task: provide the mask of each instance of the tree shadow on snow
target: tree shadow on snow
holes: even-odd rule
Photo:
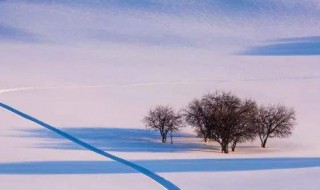
[[[80,127],[78,128],[62,128],[62,130],[88,143],[105,151],[130,152],[178,152],[189,151],[204,150],[208,149],[213,150],[218,150],[218,147],[197,142],[180,141],[181,138],[196,138],[196,137],[188,134],[180,133],[175,133],[173,139],[174,143],[170,144],[170,140],[168,136],[168,143],[160,143],[160,134],[156,131],[152,131],[144,129],[118,128],[87,127]],[[20,137],[28,137],[44,139],[44,141],[36,145],[36,148],[72,149],[76,150],[84,148],[50,131],[43,129],[34,129],[32,130],[23,130]]]

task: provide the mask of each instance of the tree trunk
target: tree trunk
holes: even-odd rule
[[[224,153],[228,154],[228,144],[223,144],[221,145],[222,153]]]
[[[233,153],[234,152],[237,144],[237,141],[234,141],[231,148],[232,148]]]
[[[171,144],[173,144],[173,143],[172,130],[170,133]]]
[[[204,134],[204,142],[205,142],[209,141],[206,139],[208,139],[206,134],[205,136]]]
[[[267,138],[263,140],[261,144],[261,147],[264,148],[266,147],[267,139]]]
[[[266,136],[264,137],[266,138],[260,138],[261,140],[261,147],[264,148],[266,147],[266,144],[269,137],[269,135],[268,135]]]
[[[162,137],[162,143],[166,143],[166,136],[164,134]]]

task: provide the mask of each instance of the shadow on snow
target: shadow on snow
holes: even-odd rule
[[[147,168],[154,172],[213,172],[236,171],[249,171],[258,170],[281,169],[299,168],[320,167],[320,158],[258,158],[254,159],[188,159],[166,160],[138,160],[133,162]],[[8,163],[0,163],[0,174],[74,174],[93,174],[136,173],[138,172],[113,161],[47,161],[43,162],[30,162]]]
[[[173,139],[174,143],[170,145],[170,139],[168,136],[168,143],[165,144],[160,142],[160,135],[158,131],[152,131],[144,129],[116,128],[89,127],[85,128],[79,127],[81,128],[63,128],[62,130],[88,143],[105,151],[132,152],[174,152],[191,151],[208,149],[213,150],[219,148],[214,146],[210,145],[193,142],[179,142],[179,138],[195,138],[194,136],[181,133],[177,133],[173,134]],[[19,136],[26,137],[39,138],[46,139],[40,144],[36,145],[36,148],[72,149],[84,149],[80,146],[68,141],[63,138],[44,129],[37,129],[33,130],[23,130],[23,134]]]

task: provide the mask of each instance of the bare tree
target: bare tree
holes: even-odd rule
[[[236,127],[233,129],[235,130],[234,137],[233,142],[232,140],[231,150],[234,151],[238,143],[243,143],[247,141],[254,141],[257,135],[258,130],[255,124],[255,120],[258,109],[257,105],[254,101],[250,100],[244,100],[242,104],[242,112],[239,113],[242,115],[238,115],[238,119]]]
[[[290,136],[292,133],[293,128],[295,124],[295,112],[293,108],[287,108],[286,106],[282,105],[271,105],[267,106],[260,106],[257,115],[256,120],[256,124],[258,128],[258,134],[260,138],[261,142],[261,147],[265,148],[267,143],[267,139],[277,137],[282,138]]]
[[[178,113],[175,112],[172,107],[168,106],[164,106],[158,105],[160,106],[155,107],[155,109],[150,110],[147,116],[144,117],[143,122],[145,123],[146,127],[151,129],[158,130],[159,130],[160,134],[162,138],[162,143],[166,143],[167,139],[167,135],[170,131],[171,143],[173,143],[172,138],[172,133],[179,130],[180,127],[183,127],[183,123],[182,116]]]
[[[234,95],[229,92],[215,92],[217,93],[208,94],[204,96],[199,100],[195,100],[189,104],[187,108],[184,111],[184,115],[188,124],[194,127],[198,135],[203,137],[206,141],[207,138],[215,141],[219,143],[221,147],[221,151],[224,153],[228,153],[228,148],[230,143],[233,142],[235,147],[238,142],[242,142],[250,137],[253,138],[254,131],[249,134],[246,133],[253,128],[249,120],[257,106],[255,102],[251,100],[242,100],[238,97]]]
[[[212,127],[210,121],[211,123],[210,117],[211,111],[205,104],[203,100],[194,99],[190,104],[189,102],[189,104],[185,110],[183,110],[186,122],[195,128],[195,132],[197,133],[198,137],[202,137],[204,140],[204,142],[207,142],[210,134],[210,130]]]

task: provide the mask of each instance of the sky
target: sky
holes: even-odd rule
[[[185,47],[209,50],[216,53],[229,54],[270,55],[319,55],[319,32],[320,24],[318,20],[320,13],[320,2],[316,0],[240,0],[236,1],[216,0],[179,0],[175,1],[163,0],[144,0],[140,1],[134,0],[105,0],[95,0],[91,1],[81,0],[74,1],[68,0],[47,1],[35,0],[21,0],[11,1],[1,0],[0,5],[0,42],[9,44],[20,43],[27,44],[66,45],[77,46],[85,44],[95,45],[118,44],[127,45],[173,47]],[[284,46],[287,50],[280,51]],[[303,50],[299,47],[308,47]]]

